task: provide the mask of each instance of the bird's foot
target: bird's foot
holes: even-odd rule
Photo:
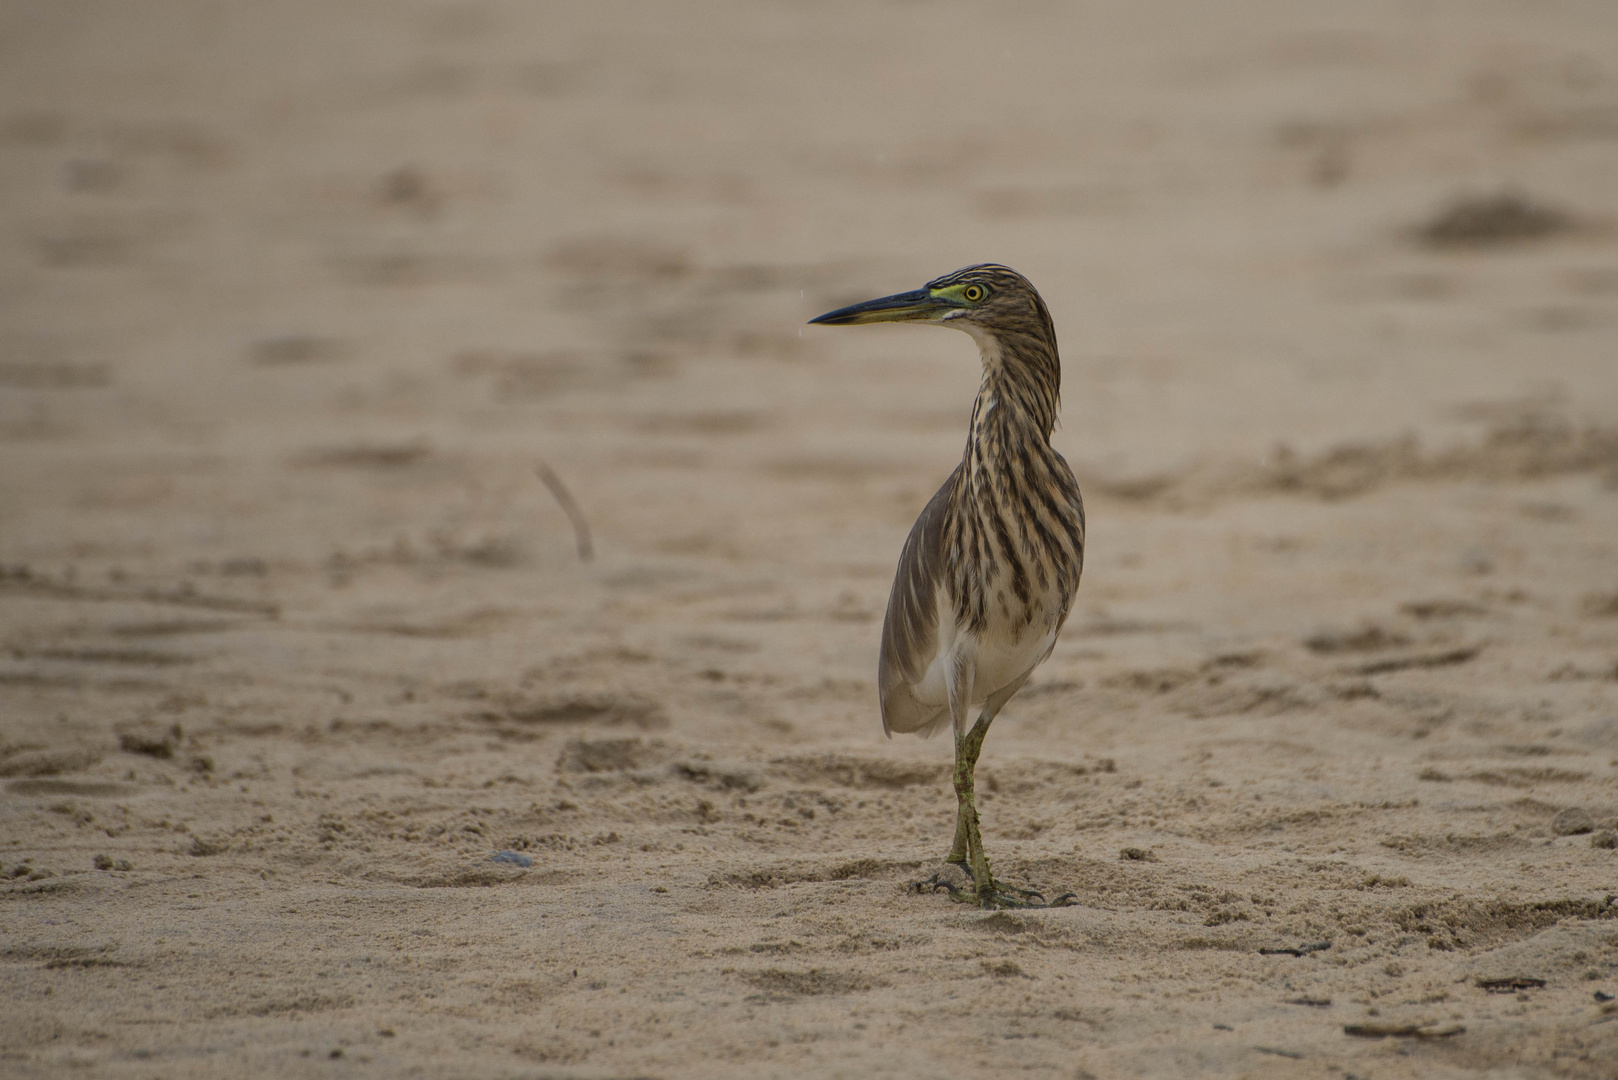
[[[1043,894],[1037,890],[1004,885],[998,882],[992,882],[990,888],[983,893],[976,893],[963,898],[967,902],[975,902],[985,910],[1002,909],[1038,909],[1071,906],[1078,900],[1073,892],[1065,892],[1048,901]]]
[[[1078,900],[1074,893],[1066,892],[1049,901],[1038,890],[1015,887],[991,880],[987,890],[979,890],[968,865],[960,863],[949,863],[927,879],[910,884],[910,890],[919,893],[945,891],[954,902],[970,904],[987,910],[1000,909],[1034,909],[1071,906]]]
[[[962,863],[946,862],[939,870],[923,880],[912,882],[909,887],[909,891],[917,893],[929,893],[944,892],[958,902],[969,902],[975,895],[975,885],[969,869]]]

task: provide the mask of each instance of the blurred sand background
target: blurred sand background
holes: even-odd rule
[[[901,1076],[1612,1077],[1617,1057],[1618,853],[1618,263],[1618,17],[1610,3],[363,3],[11,3],[0,8],[0,1064],[5,1076]],[[906,890],[944,854],[953,821],[948,741],[882,740],[873,680],[882,606],[905,531],[960,454],[979,365],[969,339],[932,328],[805,328],[808,317],[988,259],[1026,272],[1053,309],[1067,373],[1059,447],[1078,471],[1091,515],[1087,578],[1056,654],[995,724],[979,774],[988,849],[1007,880],[1077,894],[1075,907],[992,915]],[[581,563],[567,516],[534,472],[543,460],[569,485],[593,528],[595,560]]]

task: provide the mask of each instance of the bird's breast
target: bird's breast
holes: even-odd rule
[[[1035,597],[1029,606],[1019,610],[993,605],[983,625],[969,626],[957,617],[958,607],[947,589],[939,588],[936,600],[936,650],[913,692],[919,701],[933,706],[947,706],[951,673],[959,665],[969,665],[972,675],[971,706],[979,705],[1042,661],[1052,650],[1066,605],[1063,598],[1053,595]]]

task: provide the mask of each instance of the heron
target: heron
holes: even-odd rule
[[[954,840],[945,862],[959,866],[971,877],[971,891],[947,885],[936,874],[928,883],[986,908],[1036,906],[1042,895],[997,884],[984,849],[974,792],[975,766],[991,722],[1052,651],[1076,596],[1083,565],[1085,517],[1081,493],[1070,467],[1049,442],[1059,409],[1060,367],[1053,323],[1041,296],[1024,276],[1001,264],[977,264],[930,281],[922,288],[843,307],[810,320],[812,324],[851,325],[884,322],[934,323],[965,331],[980,347],[982,375],[962,460],[920,513],[902,549],[886,612],[878,661],[878,685],[884,733],[913,733],[925,738],[950,725],[955,739],[954,787],[958,803]]]

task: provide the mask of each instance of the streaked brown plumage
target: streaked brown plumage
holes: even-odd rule
[[[1048,442],[1059,408],[1060,370],[1054,330],[1045,304],[1026,278],[1004,266],[983,263],[934,280],[922,289],[843,308],[812,321],[842,325],[880,321],[928,321],[963,329],[979,343],[984,372],[962,461],[917,518],[901,555],[884,625],[878,679],[885,732],[931,734],[949,722],[956,736],[957,832],[948,861],[970,865],[977,900],[987,907],[1018,902],[995,885],[982,849],[973,794],[973,770],[987,727],[1038,664],[1048,657],[1076,594],[1083,564],[1084,514],[1080,493],[1069,466]],[[982,704],[977,721],[968,727],[969,710]]]

